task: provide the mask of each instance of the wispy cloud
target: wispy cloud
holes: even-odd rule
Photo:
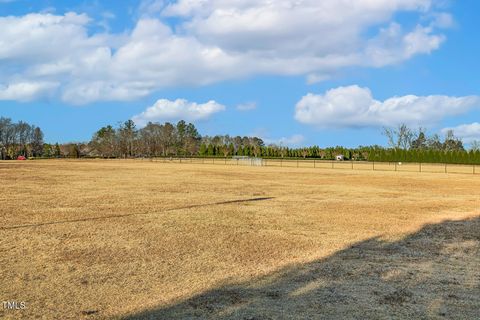
[[[255,110],[257,107],[257,103],[253,102],[247,102],[249,103],[245,103],[237,105],[236,109],[240,111],[248,111]]]
[[[267,144],[272,144],[280,146],[284,146],[295,147],[300,145],[305,139],[303,135],[299,134],[294,134],[294,135],[287,137],[282,137],[277,139],[263,138],[262,140]]]

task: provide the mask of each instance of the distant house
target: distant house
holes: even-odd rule
[[[345,160],[345,156],[341,154],[339,155],[337,155],[336,158],[337,161],[344,161]]]
[[[17,157],[17,160],[26,160],[26,157],[21,155]]]

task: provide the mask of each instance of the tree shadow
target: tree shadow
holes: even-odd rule
[[[425,226],[417,232],[395,242],[386,242],[378,238],[368,239],[323,259],[302,265],[294,265],[269,275],[243,283],[226,285],[203,293],[173,305],[161,307],[128,316],[122,319],[320,319],[415,319],[480,319],[480,218],[458,221],[450,221]]]

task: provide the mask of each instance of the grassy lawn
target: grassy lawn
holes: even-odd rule
[[[27,304],[24,310],[0,310],[0,318],[91,319],[149,319],[195,318],[228,319],[395,318],[475,318],[480,306],[480,177],[473,175],[318,169],[309,168],[228,166],[201,164],[175,164],[128,160],[45,160],[46,161],[0,162],[0,300],[5,301],[22,301]]]

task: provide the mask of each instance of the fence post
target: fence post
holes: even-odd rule
[[[351,168],[353,171],[354,167],[354,163],[352,159],[351,161]]]
[[[331,164],[331,168],[334,169],[334,161],[332,160]]]
[[[419,172],[422,172],[422,164],[420,161],[419,166]]]
[[[372,161],[373,172],[375,169],[375,163],[376,162]]]
[[[445,163],[445,173],[447,173],[447,163]]]
[[[227,158],[225,156],[225,166],[227,163]]]
[[[473,174],[477,173],[476,172],[475,164],[473,164]]]

